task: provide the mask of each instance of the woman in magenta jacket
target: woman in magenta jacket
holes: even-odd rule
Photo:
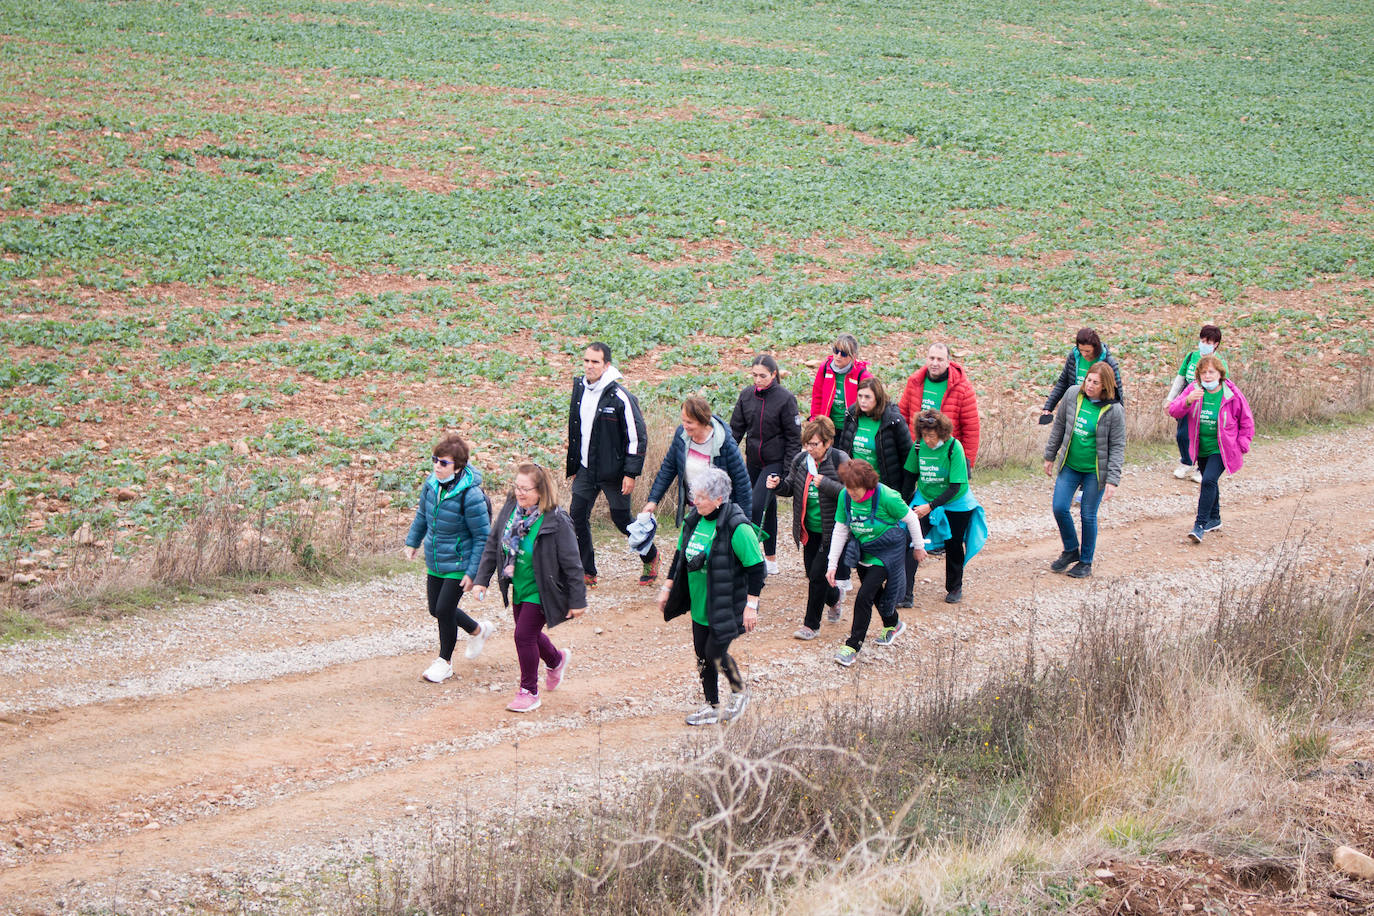
[[[1232,475],[1241,469],[1244,455],[1248,453],[1254,434],[1254,419],[1249,405],[1239,388],[1226,378],[1226,368],[1216,356],[1204,356],[1197,363],[1195,381],[1168,405],[1169,414],[1178,419],[1187,418],[1190,452],[1195,457],[1202,475],[1195,523],[1187,538],[1194,543],[1200,543],[1204,535],[1221,527],[1218,481],[1223,471]]]

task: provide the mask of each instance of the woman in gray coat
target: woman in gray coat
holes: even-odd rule
[[[1122,475],[1126,442],[1124,410],[1117,397],[1115,374],[1106,362],[1097,362],[1088,369],[1081,386],[1071,386],[1058,405],[1044,452],[1044,472],[1055,479],[1052,503],[1054,516],[1060,531],[1063,551],[1049,568],[1076,578],[1091,577],[1097,537],[1097,512],[1101,501],[1112,497]],[[1074,526],[1071,509],[1074,493],[1082,489],[1080,514],[1082,530],[1081,540]]]
[[[571,652],[557,649],[543,630],[586,612],[584,575],[571,517],[558,506],[554,480],[548,470],[536,464],[522,464],[517,468],[512,491],[492,524],[477,573],[474,592],[478,599],[483,599],[492,575],[496,571],[503,599],[512,609],[515,623],[515,641],[520,670],[520,688],[507,709],[516,712],[529,712],[541,706],[538,679],[540,661],[547,667],[545,690],[550,693],[560,685],[567,671]]]

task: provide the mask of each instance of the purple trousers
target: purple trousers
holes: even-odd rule
[[[562,663],[563,655],[543,631],[546,621],[540,604],[519,601],[512,606],[515,623],[514,639],[520,670],[520,687],[537,696],[539,691],[538,674],[540,660],[550,669]]]

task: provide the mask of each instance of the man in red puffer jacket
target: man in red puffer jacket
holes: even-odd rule
[[[945,414],[953,422],[953,435],[963,446],[970,471],[975,464],[979,444],[980,424],[976,394],[962,366],[952,361],[948,344],[936,341],[928,350],[926,365],[910,377],[898,402],[898,408],[903,417],[914,430],[914,418],[924,409],[935,409]]]

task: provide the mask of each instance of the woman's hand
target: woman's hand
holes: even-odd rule
[[[408,546],[404,548],[404,555],[407,560],[413,560],[417,557],[418,548]]]
[[[914,511],[918,518],[925,518],[931,511],[931,506],[928,504],[923,504],[914,508]]]
[[[1102,502],[1111,499],[1117,489],[1117,485],[1113,484],[1106,484],[1103,489]]]
[[[632,493],[635,486],[635,478],[627,476],[624,476],[622,480],[621,491],[623,495],[628,496]]]
[[[672,580],[666,580],[660,589],[657,600],[657,608],[661,614],[665,609],[672,585]]]
[[[487,588],[482,586],[472,588],[471,593],[476,600],[481,601],[485,599],[487,591]]]
[[[465,575],[461,581],[460,586],[464,591],[469,591],[472,589],[473,581],[470,575]]]
[[[926,562],[928,559],[928,554],[923,545],[913,547],[914,554],[917,560],[918,564]]]
[[[776,474],[770,474],[765,481],[766,488],[771,490],[776,489],[780,482],[780,476]]]
[[[835,587],[837,570],[835,568],[827,569],[826,580],[831,587]]]
[[[579,617],[586,613],[587,608],[585,607],[574,608],[570,608],[568,612],[569,617],[574,619]]]
[[[1044,472],[1047,477],[1053,477],[1053,462],[1049,460],[1044,460]]]
[[[758,617],[758,613],[757,609],[746,606],[743,616],[743,623],[746,633],[753,631],[757,623]]]
[[[1194,386],[1185,397],[1185,404],[1190,405],[1201,399],[1205,395],[1200,386]]]
[[[657,507],[657,502],[650,501],[645,503],[640,513],[649,513],[651,514],[655,512]]]

